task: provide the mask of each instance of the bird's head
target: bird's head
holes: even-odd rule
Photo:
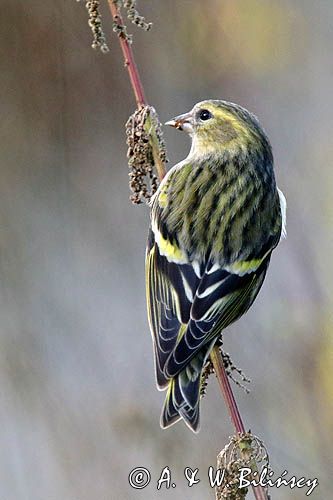
[[[270,148],[268,140],[256,117],[245,109],[238,105],[228,102],[220,100],[206,100],[196,104],[190,112],[178,116],[165,123],[188,133],[192,138],[192,146],[191,153],[197,156],[218,154],[224,151],[239,153],[241,151],[245,151],[252,146],[252,149]]]

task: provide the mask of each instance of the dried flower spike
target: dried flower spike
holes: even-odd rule
[[[211,359],[208,359],[202,373],[201,379],[200,392],[200,396],[203,397],[205,396],[209,377],[214,371],[213,365],[210,360]]]
[[[127,33],[127,29],[125,25],[121,23],[119,16],[117,16],[114,18],[113,25],[113,31],[121,38],[125,38],[123,39],[127,40],[131,45],[133,36]]]
[[[138,204],[144,200],[149,201],[152,195],[156,192],[158,185],[158,180],[154,170],[155,166],[158,170],[159,163],[167,161],[166,154],[166,150],[162,135],[161,126],[156,112],[152,106],[144,106],[137,110],[128,120],[126,124],[126,130],[128,150],[127,154],[130,171],[129,175],[130,179],[129,185],[133,193],[130,199],[133,203]]]
[[[245,384],[249,384],[251,381],[244,373],[241,369],[236,366],[232,360],[229,354],[221,349],[221,354],[226,372],[228,376],[235,384],[241,388],[248,394],[250,391]],[[237,379],[234,374],[237,374],[240,378],[240,380]]]
[[[140,15],[137,9],[136,8],[136,0],[124,0],[123,3],[124,8],[127,10],[127,16],[130,21],[134,24],[143,29],[146,31],[150,30],[152,26],[151,22],[147,23],[144,17]]]
[[[132,43],[132,35],[128,34],[126,25],[122,22],[120,14],[122,6],[126,9],[127,13],[127,17],[132,21],[132,23],[145,30],[148,31],[151,29],[152,23],[147,23],[144,17],[139,15],[138,11],[136,9],[136,0],[112,0],[118,11],[118,15],[114,15],[113,27],[113,31],[121,38],[125,39],[130,43]]]
[[[92,0],[90,1],[86,1],[85,5],[88,12],[88,24],[91,29],[93,35],[92,48],[96,49],[99,48],[102,53],[107,53],[109,50],[108,46],[106,42],[106,38],[103,30],[101,16],[99,8],[100,4],[99,0]]]
[[[246,376],[242,370],[235,365],[230,356],[227,352],[223,351],[222,347],[223,343],[222,338],[219,338],[215,345],[219,348],[227,376],[238,386],[243,389],[246,393],[250,392],[248,388],[245,384],[249,384],[251,381]],[[214,372],[214,368],[210,358],[207,361],[202,374],[201,383],[200,394],[202,398],[205,395],[209,376]],[[237,374],[240,378],[240,380],[237,379],[234,374]]]
[[[252,475],[247,478],[252,479],[258,475],[258,469],[256,464],[260,464],[269,469],[269,457],[265,446],[262,440],[248,432],[232,437],[229,442],[217,457],[217,468],[225,471],[224,479],[221,485],[216,488],[216,500],[221,500],[225,499],[232,500],[244,500],[248,492],[247,488],[239,488],[239,470],[246,467],[252,469]],[[266,488],[266,496],[268,494]]]

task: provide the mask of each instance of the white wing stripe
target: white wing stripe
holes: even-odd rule
[[[182,279],[183,284],[185,293],[188,300],[192,303],[193,303],[193,294],[191,289],[189,285],[182,272],[180,272]]]
[[[223,279],[205,289],[202,293],[198,293],[197,291],[196,296],[199,298],[203,298],[209,295],[215,291],[223,282],[226,279]]]

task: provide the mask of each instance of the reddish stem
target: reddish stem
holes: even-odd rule
[[[214,347],[210,356],[212,361],[218,382],[232,421],[237,433],[245,433],[245,428],[232,391],[220,351],[218,347]],[[120,35],[119,39],[124,58],[126,68],[127,68],[138,108],[147,104],[142,83],[139,74],[137,66],[135,62],[133,52],[130,44],[124,35]],[[109,7],[113,18],[116,23],[123,26],[123,20],[117,6],[113,0],[108,0]],[[267,500],[267,496],[262,486],[252,487],[256,500]],[[162,163],[158,173],[161,181],[165,173],[165,167]]]
[[[233,394],[229,381],[228,377],[226,373],[223,361],[220,351],[218,347],[214,347],[210,355],[218,381],[220,388],[222,392],[228,408],[231,419],[234,425],[235,429],[237,433],[245,433],[245,428]]]
[[[211,352],[210,356],[220,388],[227,406],[232,421],[234,425],[235,429],[237,433],[241,434],[245,433],[245,428],[233,393],[228,378],[220,351],[219,347],[215,346]],[[267,500],[267,496],[265,491],[262,486],[258,486],[252,487],[254,495],[257,500]]]
[[[119,39],[124,58],[125,64],[128,71],[132,87],[134,92],[137,105],[139,108],[146,104],[146,99],[144,94],[144,90],[141,82],[131,46],[129,42],[124,35],[120,34]],[[121,15],[116,5],[113,0],[108,0],[109,7],[113,18],[116,23],[124,27],[124,23]]]

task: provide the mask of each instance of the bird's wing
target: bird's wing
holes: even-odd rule
[[[247,273],[240,272],[236,265],[235,271],[227,270],[216,265],[207,264],[196,289],[190,311],[190,317],[182,336],[178,338],[164,365],[164,373],[167,378],[172,378],[182,371],[203,347],[219,335],[221,331],[245,313],[252,304],[262,285],[270,259],[270,253],[263,258],[259,264],[255,264]]]
[[[150,229],[146,257],[146,288],[148,316],[155,352],[155,364],[157,383],[161,389],[169,382],[164,372],[166,362],[190,319],[190,312],[193,300],[193,294],[196,290],[200,281],[193,268],[190,264],[178,264],[162,255],[158,244],[155,239],[154,233]],[[177,250],[170,242],[168,250],[171,254]]]
[[[167,203],[168,188],[182,192],[183,186],[178,184],[177,171],[172,169],[164,179],[152,203],[152,228],[150,232],[146,258],[146,273],[148,316],[154,343],[157,381],[160,388],[165,387],[169,380],[181,372],[203,347],[219,335],[221,330],[241,316],[249,308],[259,291],[264,279],[272,251],[279,241],[281,232],[281,219],[279,215],[268,231],[262,230],[262,241],[258,242],[258,225],[253,226],[254,237],[257,242],[250,257],[234,258],[228,265],[220,264],[213,258],[208,250],[205,258],[198,259],[194,253],[188,254],[179,242],[177,236],[178,227],[172,234],[166,221],[165,213],[169,210]],[[174,196],[173,203],[180,197]]]
[[[147,249],[146,264],[147,304],[149,321],[155,347],[155,363],[157,382],[160,388],[164,388],[170,379],[180,373],[204,346],[220,334],[221,330],[245,313],[255,298],[263,282],[269,262],[271,251],[276,245],[275,240],[267,242],[255,259],[244,261],[236,261],[224,269],[209,259],[204,262],[189,262],[185,254],[183,254],[171,236],[164,232],[163,237],[159,234],[157,238],[151,230]]]

